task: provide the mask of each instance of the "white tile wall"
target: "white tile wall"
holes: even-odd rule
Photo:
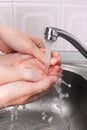
[[[0,0],[0,2],[11,2],[13,0]]]
[[[87,45],[87,28],[86,30],[87,26],[87,5],[83,4],[75,4],[77,5],[73,4],[62,4],[61,13],[61,28],[65,30],[66,30],[74,35],[82,41],[82,42],[86,47]],[[75,50],[69,43],[64,41],[63,39],[61,42],[61,47],[60,47],[63,51],[64,49],[65,48],[68,50]]]
[[[60,14],[59,12],[60,6],[55,4],[50,4],[52,5],[48,4],[14,4],[14,19],[15,27],[16,27],[32,35],[38,36],[43,38],[44,31],[46,26],[59,26],[59,22]],[[56,14],[56,18],[55,16]]]
[[[56,2],[60,2],[62,0],[14,0],[12,1],[19,2],[25,2],[38,3],[42,3],[46,2],[47,3],[51,3],[52,1],[52,3]]]
[[[4,23],[5,24],[13,26],[12,25],[12,4],[8,3],[0,3],[0,23]]]
[[[43,38],[44,28],[47,26],[53,26],[64,29],[65,30],[73,34],[77,37],[87,46],[87,6],[87,0],[0,0],[0,22],[13,26],[32,35],[38,36],[42,38]],[[58,50],[63,51],[76,51],[76,49],[69,43],[64,40],[60,40],[60,38],[55,45],[55,48],[58,48]]]
[[[61,3],[65,3],[76,4],[80,4],[87,3],[87,0],[60,0],[63,2]]]

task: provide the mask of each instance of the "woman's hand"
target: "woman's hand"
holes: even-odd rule
[[[9,53],[13,51],[19,52],[20,53],[29,54],[35,57],[39,60],[43,62],[45,62],[45,56],[43,52],[42,53],[41,49],[45,48],[44,45],[43,41],[41,39],[31,36],[29,36],[25,33],[19,31],[19,30],[6,26],[2,24],[0,26],[0,50],[5,53]]]

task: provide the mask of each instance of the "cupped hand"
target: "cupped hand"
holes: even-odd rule
[[[33,81],[28,81],[28,80],[25,73],[25,76],[27,80],[23,80],[23,78],[21,81],[17,81],[5,84],[0,86],[0,108],[7,107],[5,106],[20,105],[25,104],[29,102],[31,102],[39,98],[46,92],[50,90],[53,86],[53,85],[56,81],[58,77],[58,76],[61,72],[60,61],[60,57],[58,53],[57,54],[53,53],[55,54],[52,54],[51,62],[50,66],[48,70],[48,73],[44,71],[44,66],[43,64],[35,59],[34,60],[32,56],[29,57],[25,56],[22,57],[22,54],[7,54],[11,56],[8,57],[5,55],[7,58],[6,63],[4,58],[2,55],[2,61],[4,61],[5,62],[0,62],[0,65],[8,66],[10,65],[14,67],[15,66],[17,66],[18,70],[19,68],[23,68],[18,72],[21,72],[21,76],[24,72],[22,71],[25,71],[25,68],[29,69],[30,66],[30,71],[33,66],[38,69],[42,70],[43,74],[43,77],[39,80],[37,82]],[[9,63],[8,61],[9,58]],[[40,65],[42,64],[42,66]],[[28,58],[30,59],[27,59]],[[26,72],[27,74],[27,71]]]
[[[50,69],[49,67],[48,72],[46,66],[41,62],[37,60],[37,59],[30,55],[26,55],[17,53],[12,54],[0,55],[0,74],[1,72],[0,79],[0,85],[5,84],[11,82],[23,80],[28,81],[38,81],[42,79],[44,77],[45,73],[50,73],[50,71],[52,75],[52,69],[55,69],[55,73],[56,75],[56,71],[57,69],[60,73],[60,65],[59,67],[60,62],[59,58],[54,57],[55,55],[50,59],[52,59],[51,62]]]
[[[1,72],[0,79],[0,85],[15,81],[25,80],[26,81],[37,81],[41,80],[41,79],[44,75],[44,71],[43,73],[42,69],[44,70],[45,67],[44,64],[43,64],[35,58],[31,56],[27,55],[20,54],[16,53],[17,54],[8,54],[0,56],[0,74]]]
[[[53,84],[54,84],[57,79],[56,76],[47,76],[45,77],[40,81],[36,82],[35,82],[19,81],[11,83],[4,85],[3,84],[0,88],[0,108],[6,107],[9,106],[18,105],[22,105],[27,103],[31,100],[32,96],[34,100],[35,99],[37,94],[39,97],[41,93],[46,92],[50,89],[51,89]]]
[[[9,106],[18,105],[22,105],[30,102],[36,100],[36,99],[41,97],[43,93],[44,93],[50,90],[55,82],[56,82],[57,78],[57,76],[50,75],[46,75],[41,81],[35,82],[19,81],[14,82],[3,85],[0,88],[0,108],[6,107]]]

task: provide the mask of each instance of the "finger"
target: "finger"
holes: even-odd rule
[[[11,101],[10,102],[9,106],[16,105],[20,105],[18,104],[22,105],[36,101],[40,99],[46,94],[52,90],[52,88],[50,88],[44,92],[40,93],[30,97],[29,95],[27,96],[22,97],[19,99],[20,98],[16,99],[15,99]]]
[[[51,65],[56,65],[54,64],[58,63],[58,59],[53,57],[51,59]]]
[[[32,57],[32,58],[23,62],[22,65],[27,68],[31,68],[32,69],[34,67],[38,69],[39,70],[44,71],[42,72],[47,73],[48,69],[46,65],[38,60],[37,58]]]
[[[37,47],[40,48],[44,49],[45,47],[45,45],[42,39],[36,37],[30,36],[29,35],[29,39],[33,40],[31,41],[34,42]]]
[[[51,55],[52,57],[56,57],[54,58],[60,57],[60,54],[57,52],[52,52]]]
[[[25,103],[26,105],[26,103],[30,103],[38,100],[41,99],[41,98],[52,90],[52,88],[50,88],[44,92],[40,93],[35,95],[30,98],[27,97],[27,99]]]
[[[11,48],[6,45],[5,44],[1,39],[0,41],[0,51],[2,51],[4,53],[9,53],[13,50]]]
[[[33,45],[33,50],[31,50],[31,54],[35,57],[40,61],[43,63],[45,63],[45,53],[38,48],[37,46]]]
[[[47,73],[48,69],[46,65],[36,59],[35,60],[36,64],[38,69],[42,70],[44,73]]]
[[[18,105],[22,105],[33,102],[40,99],[43,95],[44,94],[37,94],[31,97],[28,95],[29,96],[24,96],[20,98],[14,99],[9,102],[7,106],[13,106]]]
[[[30,55],[21,54],[17,53],[13,53],[15,54],[8,54],[0,55],[0,65],[16,65],[28,59],[31,59],[33,57]]]
[[[22,97],[19,99],[20,98],[16,99],[15,99],[9,102],[8,106],[22,105],[26,105],[25,104],[33,102],[40,99],[43,95],[44,94],[37,94],[31,97],[27,96]]]
[[[31,103],[40,99],[46,94],[50,92],[52,89],[51,87],[50,89],[49,89],[45,92],[40,93],[35,95],[31,97],[27,96],[25,96],[20,99],[18,99],[11,101],[10,102],[9,106],[17,105],[21,104],[19,105],[24,105],[28,103]]]
[[[48,75],[49,74],[50,75],[54,75],[59,73],[60,67],[56,65],[57,66],[54,66],[50,67]]]
[[[55,65],[56,64],[61,65],[61,58],[59,53],[57,52],[53,52],[52,55],[51,61],[51,65]]]
[[[34,95],[34,96],[30,98],[26,97],[28,98],[25,103],[26,105],[26,103],[30,103],[38,100],[44,95],[41,94],[38,94]]]
[[[40,61],[43,63],[44,63],[45,59],[45,53],[39,48],[34,44],[35,43],[30,40],[31,39],[26,39],[26,43],[24,40],[23,42],[23,38],[20,42],[22,42],[20,43],[24,45],[19,48],[17,48],[15,49],[21,52],[21,53],[25,53],[31,55],[35,57]]]
[[[52,57],[54,58],[51,58],[51,62],[50,65],[61,65],[61,61],[60,57],[56,58]]]
[[[3,102],[6,102],[6,104],[10,104],[8,103],[13,104],[15,101],[16,103],[14,104],[17,104],[17,101],[20,105],[21,104],[27,100],[25,99],[27,99],[33,96],[34,92],[36,96],[37,93],[36,92],[37,87],[36,89],[36,85],[33,84],[33,83],[22,81],[17,81],[15,82],[9,83],[1,86],[0,89],[0,94],[1,92],[0,97],[0,99],[3,99]]]
[[[35,86],[35,88],[34,86],[35,90],[32,96],[38,93],[40,93],[45,92],[51,88],[52,88],[53,84],[56,82],[57,78],[56,76],[46,76],[43,80],[38,82]]]
[[[57,78],[56,76],[48,76],[46,77],[42,80],[34,83],[32,82],[18,81],[17,84],[19,90],[22,90],[20,91],[15,90],[17,91],[16,94],[18,93],[21,97],[21,94],[23,96],[27,96],[31,97],[35,95],[40,93],[45,92],[50,89],[55,82],[56,82]]]
[[[49,75],[56,75],[56,76],[60,75],[61,72],[62,74],[62,68],[59,66],[54,66],[56,67],[52,66],[49,70]]]
[[[21,105],[25,102],[27,98],[26,93],[26,91],[24,91],[26,85],[27,88],[26,82],[20,81],[16,82],[9,83],[1,86],[0,87],[0,94],[1,92],[0,97],[0,108],[3,108],[9,106],[17,105]],[[27,82],[28,86],[29,88],[29,85]],[[29,94],[28,98],[30,96]]]
[[[0,94],[1,92],[0,97],[0,104],[2,108],[6,103],[6,106],[12,105],[15,104],[13,105],[24,104],[22,103],[26,101],[26,99],[27,95],[29,99],[30,98],[35,95],[40,93],[45,92],[51,88],[54,83],[55,83],[57,79],[53,76],[49,76],[51,77],[47,77],[45,78],[41,81],[34,83],[27,82],[23,81],[14,82],[7,84],[1,86],[0,89]],[[17,101],[18,99],[18,101],[19,102],[14,102]],[[19,101],[18,98],[19,99],[20,99]]]
[[[5,84],[11,82],[23,80],[28,81],[33,81],[33,82],[41,80],[44,76],[44,73],[41,71],[37,69],[30,69],[24,68],[20,66],[0,66],[0,74],[1,72],[0,79],[0,85]]]
[[[19,76],[21,80],[30,81],[30,82],[34,82],[42,80],[45,74],[40,70],[35,68],[36,69],[32,68],[33,69],[29,68],[31,69],[24,68],[20,66],[18,70],[18,74],[21,76]]]
[[[10,101],[8,104],[8,106],[23,105],[25,105],[26,103],[30,103],[25,101],[27,100],[31,97],[27,96],[23,96],[23,97],[11,100]]]

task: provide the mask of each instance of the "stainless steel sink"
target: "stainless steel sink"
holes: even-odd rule
[[[63,80],[68,83],[71,84],[72,87],[70,88],[66,86],[66,85],[62,83],[61,86],[63,94],[64,93],[69,93],[69,97],[68,98],[64,98],[61,107],[59,106],[58,101],[59,101],[58,96],[59,96],[54,87],[53,90],[52,90],[40,100],[33,103],[30,103],[25,106],[26,107],[20,106],[19,106],[18,110],[18,114],[16,110],[16,116],[13,118],[17,118],[13,120],[13,129],[11,126],[12,123],[11,118],[11,114],[14,109],[15,108],[11,107],[3,109],[0,110],[0,130],[87,130],[87,66],[85,65],[79,64],[75,65],[75,64],[70,65],[66,65],[66,64],[62,66],[63,68]]]

